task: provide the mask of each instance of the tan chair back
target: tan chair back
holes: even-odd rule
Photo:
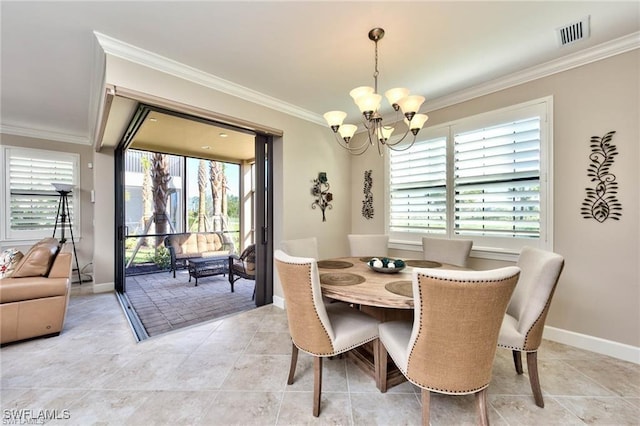
[[[281,249],[287,254],[291,256],[297,257],[312,258],[317,260],[319,259],[317,237],[310,237],[301,239],[283,240],[281,243]]]
[[[361,256],[369,256],[384,257],[388,256],[388,246],[389,236],[384,234],[349,234],[348,238],[350,249],[350,256],[354,257]]]
[[[472,240],[448,239],[440,238],[422,237],[423,259],[464,267],[468,267],[468,260],[473,244]]]
[[[419,386],[442,393],[472,393],[487,387],[490,381],[500,327],[510,298],[518,278],[520,268],[514,266],[488,271],[457,271],[437,269],[415,269],[413,275],[413,285],[415,317],[409,348],[407,376]]]
[[[281,250],[274,251],[275,263],[283,290],[290,333],[294,344],[303,351],[315,355],[326,355],[334,352],[333,341],[335,337],[322,298],[316,259],[310,258],[298,258],[290,256]]]
[[[552,252],[530,247],[523,247],[517,264],[522,270],[520,279],[507,309],[507,313],[518,320],[518,331],[521,335],[526,336],[523,346],[523,350],[536,350],[541,343],[545,321],[553,295],[564,265],[564,260],[562,256]]]

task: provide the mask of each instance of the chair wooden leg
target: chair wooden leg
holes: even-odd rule
[[[287,384],[290,385],[293,383],[293,380],[296,368],[297,361],[298,355],[298,349],[296,345],[292,343],[292,350],[290,368]]]
[[[477,404],[477,410],[479,418],[479,424],[483,426],[489,426],[489,420],[487,406],[487,388],[485,388],[480,391],[475,393],[475,396]]]
[[[537,352],[527,352],[527,363],[530,382],[531,387],[536,404],[538,406],[542,408],[544,407],[544,402],[541,390],[538,372],[537,361]]]
[[[374,347],[374,363],[375,369],[376,385],[381,393],[385,393],[387,390],[387,363],[388,355],[383,343],[377,339],[373,341]]]
[[[426,389],[421,389],[422,415],[422,426],[429,426],[430,414],[430,391]]]
[[[512,351],[514,363],[517,374],[519,375],[523,374],[522,363],[521,356],[521,352],[517,350]]]
[[[321,391],[322,387],[322,357],[314,357],[314,390],[313,413],[313,417],[318,417],[320,412]]]

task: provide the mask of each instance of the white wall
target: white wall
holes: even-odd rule
[[[280,240],[314,236],[318,238],[320,255],[326,257],[343,255],[347,253],[346,235],[350,229],[350,159],[334,141],[330,130],[323,126],[255,104],[225,94],[118,58],[107,56],[106,83],[218,113],[281,130],[284,136],[275,138],[276,146],[273,153],[275,166],[274,247],[278,249]],[[312,182],[320,171],[326,172],[334,195],[333,209],[327,211],[327,221],[322,223],[320,210],[310,208],[314,199],[311,195]],[[96,209],[96,222],[108,229],[113,229],[113,216],[111,211]],[[96,252],[96,257],[113,257],[113,251]],[[282,295],[275,277],[274,295]],[[105,189],[100,197],[113,197],[113,193]],[[95,260],[106,265],[108,259]]]
[[[114,187],[115,183],[113,150],[107,149],[100,152],[94,153],[95,193],[95,215],[93,219],[94,245],[94,291],[104,291],[113,290],[114,286],[115,256],[115,197]]]
[[[554,250],[565,257],[566,263],[546,324],[559,329],[640,348],[640,249],[639,167],[640,151],[639,107],[640,93],[640,49],[613,57],[439,110],[429,112],[427,127],[538,98],[552,95],[554,100]],[[619,185],[618,197],[623,206],[621,221],[609,220],[602,223],[582,218],[580,210],[587,186],[592,186],[586,175],[590,160],[590,137],[603,135],[612,130],[616,131],[613,141],[619,152],[611,169]],[[352,232],[384,233],[384,161],[377,154],[354,158],[352,165]],[[360,215],[359,203],[362,199],[363,170],[374,168],[373,192],[376,212],[375,220],[368,221]],[[500,266],[501,262],[473,259],[472,266],[485,269]]]

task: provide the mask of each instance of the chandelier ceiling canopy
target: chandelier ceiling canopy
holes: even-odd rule
[[[395,121],[391,124],[383,124],[383,118],[379,111],[382,98],[378,93],[378,42],[384,37],[385,31],[381,28],[375,28],[369,31],[368,37],[375,43],[375,50],[374,87],[362,86],[351,90],[350,95],[362,113],[364,127],[367,132],[368,136],[361,144],[354,146],[350,142],[358,127],[352,124],[342,124],[348,113],[341,111],[331,111],[324,114],[325,119],[335,135],[340,145],[354,155],[361,155],[371,146],[376,145],[380,155],[382,155],[384,146],[394,150],[406,150],[412,146],[418,133],[428,119],[427,115],[418,113],[420,107],[425,100],[424,96],[410,95],[407,88],[394,88],[386,91],[385,96],[396,113]],[[392,143],[388,141],[395,129],[395,125],[400,121],[400,113],[403,117],[407,128],[403,136]],[[410,143],[399,146],[405,139],[410,132],[413,137]]]

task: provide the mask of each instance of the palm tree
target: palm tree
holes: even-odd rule
[[[213,230],[220,231],[224,230],[223,227],[222,215],[224,214],[223,207],[227,205],[223,200],[225,193],[223,188],[226,180],[222,163],[214,161],[210,161],[209,164],[210,179],[213,204]]]
[[[152,186],[150,169],[151,167],[151,162],[148,154],[144,153],[140,159],[143,171],[142,194],[143,211],[142,222],[143,229],[146,230],[148,223],[152,220],[153,212],[153,205]],[[150,238],[145,240],[146,246],[151,246],[153,243]]]
[[[167,155],[159,153],[153,153],[152,160],[151,176],[152,180],[153,199],[155,218],[155,234],[166,234],[168,221],[167,213],[167,204],[169,192],[169,183],[171,179]],[[161,246],[164,237],[161,235],[156,238],[156,247]]]
[[[206,205],[205,192],[207,183],[206,178],[206,161],[201,159],[199,162],[198,173],[198,181],[199,199],[198,206],[198,232],[206,231]]]

